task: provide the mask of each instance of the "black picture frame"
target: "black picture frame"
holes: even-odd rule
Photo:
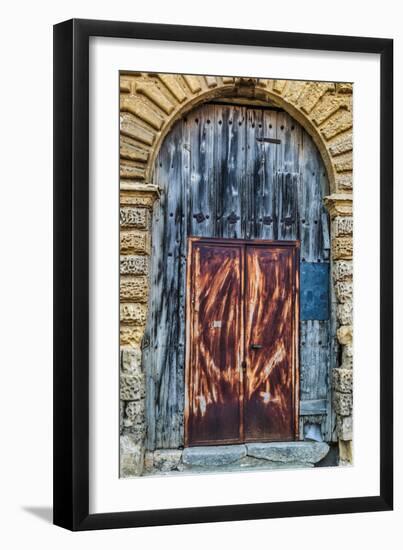
[[[72,530],[83,530],[226,521],[391,510],[393,506],[393,196],[393,39],[370,38],[232,29],[73,19],[54,26],[54,524]],[[380,272],[380,488],[378,495],[351,498],[233,505],[93,514],[89,512],[89,230],[89,39],[93,36],[287,48],[381,54],[380,186],[381,243]]]

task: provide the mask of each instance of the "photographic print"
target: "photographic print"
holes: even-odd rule
[[[352,278],[353,274],[352,217],[353,84],[344,82],[322,82],[202,75],[120,72],[120,477],[216,473],[261,470],[348,466],[353,464],[353,417]]]
[[[393,165],[393,39],[74,19],[54,26],[54,523],[73,531],[393,510]]]

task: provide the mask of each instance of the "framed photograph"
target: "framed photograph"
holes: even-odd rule
[[[54,27],[54,523],[72,530],[81,530],[390,510],[393,505],[393,394],[392,390],[393,290],[393,132],[393,41],[388,39],[319,35],[71,19]]]

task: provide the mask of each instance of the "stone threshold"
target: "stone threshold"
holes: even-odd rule
[[[201,446],[180,449],[162,449],[146,453],[144,475],[179,472],[184,473],[210,472],[294,468],[303,468],[312,467],[326,456],[329,451],[329,444],[322,442],[298,441],[292,442],[248,443],[237,445]]]

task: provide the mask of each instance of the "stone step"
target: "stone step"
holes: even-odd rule
[[[327,454],[329,450],[329,445],[324,442],[315,442],[302,441],[298,442],[287,442],[265,443],[258,443],[246,444],[247,451],[247,455],[256,458],[274,462],[287,463],[306,463],[315,464],[324,458]]]
[[[207,468],[222,467],[228,465],[247,463],[244,457],[250,457],[267,463],[280,464],[287,464],[314,465],[326,456],[329,450],[328,444],[323,442],[317,442],[300,441],[296,442],[249,443],[238,445],[208,446],[202,446],[186,448],[183,450],[181,461],[186,467]]]
[[[200,466],[204,467],[215,466],[221,466],[230,464],[239,461],[247,455],[246,445],[241,445],[206,446],[203,446],[184,448],[182,456],[182,461],[185,465],[192,466]]]

